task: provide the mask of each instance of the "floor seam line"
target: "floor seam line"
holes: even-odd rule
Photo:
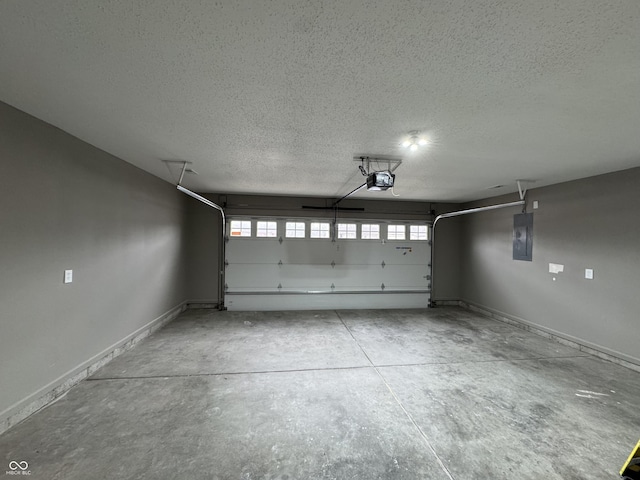
[[[582,358],[588,358],[590,355],[573,355],[569,356],[547,357],[518,358],[510,359],[492,359],[472,361],[461,361],[439,362],[424,362],[414,363],[392,364],[380,364],[375,365],[373,366],[383,368],[394,367],[426,366],[435,365],[453,365],[472,364],[489,363],[512,362],[521,362],[543,360],[563,359]]]
[[[360,366],[338,367],[300,369],[274,370],[235,372],[205,373],[181,374],[153,375],[143,376],[129,376],[107,377],[87,378],[86,381],[115,380],[139,379],[176,378],[201,377],[212,376],[239,375],[263,374],[276,373],[291,373],[302,372],[325,371],[333,371],[363,369],[375,368],[375,365],[364,365]]]
[[[377,367],[372,361],[349,327],[337,311],[334,311],[344,326],[364,355],[370,361],[372,366],[381,380],[393,397],[405,415],[415,427],[431,452],[434,456],[440,467],[450,480],[455,480],[452,474],[446,466],[438,454],[427,436],[411,415],[406,409],[397,395],[391,387]]]
[[[556,359],[586,358],[590,355],[582,355],[555,357],[542,357],[519,359],[503,359],[472,361],[454,362],[427,362],[413,363],[391,364],[374,364],[368,355],[354,337],[352,336],[354,340],[371,365],[356,366],[298,369],[249,371],[208,373],[178,374],[154,375],[86,378],[85,380],[92,382],[106,380],[134,380],[166,378],[212,377],[219,376],[268,374],[273,373],[288,373],[322,371],[336,371],[347,370],[389,368],[423,366],[459,365],[466,364],[493,363],[510,362],[521,362]]]

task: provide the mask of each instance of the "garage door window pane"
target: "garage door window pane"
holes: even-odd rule
[[[428,230],[426,225],[411,225],[410,228],[410,240],[427,240],[427,234]]]
[[[387,238],[390,240],[405,240],[406,236],[405,231],[405,225],[388,225],[388,233]]]
[[[305,238],[305,222],[286,222],[286,229],[285,236],[288,238]]]
[[[380,239],[380,226],[376,224],[362,224],[361,237],[363,239]]]
[[[257,237],[277,237],[277,223],[268,221],[257,221]]]
[[[310,223],[310,238],[330,238],[330,223]]]
[[[230,236],[239,237],[251,237],[251,221],[246,221],[232,220],[230,227]]]
[[[338,239],[353,239],[357,238],[357,231],[356,224],[338,224]]]

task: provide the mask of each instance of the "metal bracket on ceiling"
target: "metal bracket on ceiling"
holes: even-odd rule
[[[527,185],[531,184],[536,182],[533,180],[523,180],[521,179],[516,181],[518,188],[520,199],[523,203],[522,210],[522,214],[526,213],[527,206],[526,205]]]
[[[353,157],[354,161],[360,162],[360,166],[359,166],[361,173],[365,176],[372,172],[371,169],[371,163],[376,164],[379,168],[383,168],[380,166],[386,164],[387,170],[393,173],[400,165],[402,163],[402,159],[398,157],[383,155],[376,155],[362,154]]]
[[[184,177],[185,173],[191,173],[197,175],[199,174],[192,168],[187,166],[194,163],[190,161],[178,160],[162,160],[162,162],[166,164],[170,172],[172,172],[169,165],[174,164],[181,164],[181,173],[177,185],[180,186]]]
[[[518,179],[520,180],[516,180],[516,181],[518,188],[520,199],[521,200],[525,200],[525,198],[527,191],[527,184],[531,184],[536,182],[533,180],[528,180]]]

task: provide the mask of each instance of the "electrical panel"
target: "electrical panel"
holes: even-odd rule
[[[523,213],[514,215],[513,240],[513,260],[532,261],[533,233],[533,213]]]

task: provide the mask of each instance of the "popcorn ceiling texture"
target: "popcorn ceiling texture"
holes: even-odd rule
[[[405,200],[465,201],[516,191],[516,178],[536,179],[539,186],[640,165],[640,3],[636,1],[402,1],[212,1],[161,0],[134,2],[84,0],[59,2],[4,0],[0,4],[0,99],[175,184],[180,172],[160,162],[164,159],[191,160],[200,176],[187,176],[185,185],[198,191],[300,195],[342,196],[363,181],[351,157],[363,153],[403,156],[395,190]],[[412,155],[398,147],[403,135],[415,129],[428,133],[434,145]],[[392,195],[361,192],[360,197],[390,199]],[[498,183],[506,186],[500,190],[487,190]]]

